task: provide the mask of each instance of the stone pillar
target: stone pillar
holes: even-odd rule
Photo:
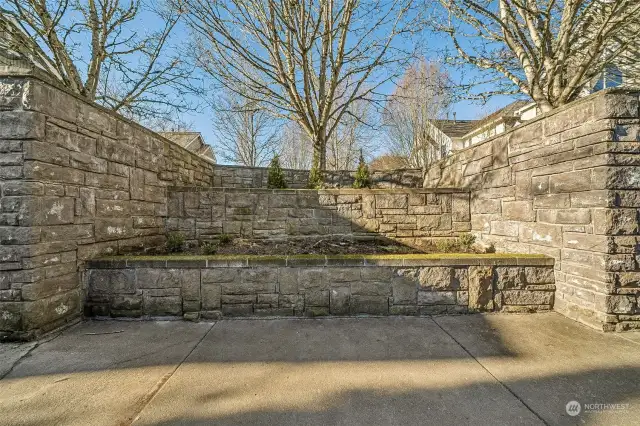
[[[65,169],[59,164],[70,161],[67,153],[46,144],[46,115],[28,108],[30,84],[26,79],[2,78],[0,82],[0,103],[4,110],[0,114],[0,340],[23,340],[32,338],[38,333],[48,331],[80,316],[82,295],[77,272],[76,243],[56,237],[63,234],[81,238],[85,230],[81,224],[75,224],[75,202],[73,184],[78,183],[81,176],[70,169]],[[42,176],[57,176],[61,181],[55,184],[35,177],[36,173]],[[39,164],[35,159],[46,161]]]

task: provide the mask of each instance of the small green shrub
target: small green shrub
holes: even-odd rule
[[[362,150],[360,150],[359,164],[355,175],[355,179],[352,187],[358,189],[363,188],[367,188],[371,186],[371,178],[369,170],[363,155]]]
[[[183,234],[176,232],[170,233],[167,237],[166,247],[168,252],[175,253],[184,251],[185,242],[185,238]]]
[[[436,243],[436,247],[439,252],[444,253],[449,253],[457,251],[459,246],[459,242],[455,239],[441,239],[443,240],[438,240]]]
[[[284,173],[280,165],[279,159],[279,155],[275,154],[268,167],[268,180],[267,184],[268,188],[273,189],[284,189],[287,187],[285,179]]]
[[[214,242],[206,242],[206,241],[201,243],[200,248],[202,254],[207,255],[213,255],[217,253],[218,249],[218,244]]]
[[[218,239],[219,243],[222,245],[226,245],[230,244],[233,240],[233,239],[230,235],[226,234],[221,234]]]
[[[459,243],[461,247],[467,249],[471,249],[476,240],[476,239],[475,235],[468,233],[461,235],[458,239]]]

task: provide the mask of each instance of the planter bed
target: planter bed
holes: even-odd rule
[[[245,316],[274,316],[421,315],[494,311],[511,312],[536,312],[552,310],[555,287],[552,258],[536,255],[490,254],[416,254],[412,255],[292,256],[150,256],[114,257],[93,260],[88,263],[85,278],[88,291],[86,313],[92,316],[128,317],[182,317],[193,320]]]
[[[304,237],[273,238],[266,240],[238,238],[226,243],[220,243],[215,239],[211,240],[215,246],[215,255],[224,256],[235,255],[270,256],[285,256],[302,254],[319,255],[389,254],[411,254],[434,253],[438,251],[435,245],[428,243],[424,244],[419,248],[408,246],[388,238],[369,236],[355,237],[312,236]],[[202,252],[202,247],[187,245],[181,253],[171,253],[156,251],[153,255],[207,255]]]

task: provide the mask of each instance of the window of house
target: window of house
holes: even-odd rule
[[[608,65],[603,71],[601,77],[597,81],[593,88],[593,93],[607,88],[617,87],[623,84],[623,78],[622,73],[619,68],[614,65]]]

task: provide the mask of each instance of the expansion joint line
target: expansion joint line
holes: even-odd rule
[[[175,373],[199,346],[208,335],[217,323],[218,322],[214,322],[193,347],[180,361],[172,370],[164,375],[148,393],[144,396],[140,402],[139,407],[129,419],[127,424],[130,425],[136,422],[142,412],[150,403]]]
[[[534,415],[545,425],[549,426],[549,423],[545,421],[542,417],[519,396],[505,383],[498,378],[479,361],[467,348],[450,333],[443,327],[432,317],[430,318],[436,325],[439,328],[446,334],[468,354],[480,367],[513,396],[519,401]]]
[[[44,344],[52,341],[57,338],[61,335],[68,330],[76,327],[79,323],[72,325],[69,327],[59,331],[51,333],[49,333],[35,341],[30,348],[17,359],[11,366],[0,378],[1,380],[9,376],[18,365],[22,363],[22,361],[31,356],[32,352],[39,347]],[[28,345],[32,343],[24,343],[24,345]]]

